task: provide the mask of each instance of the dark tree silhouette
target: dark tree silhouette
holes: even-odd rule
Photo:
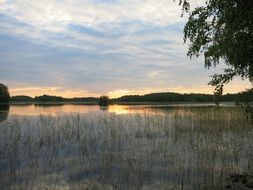
[[[205,57],[205,65],[207,68],[214,67],[223,61],[227,66],[222,74],[215,74],[212,80],[209,84],[215,87],[214,94],[222,94],[223,86],[232,80],[235,76],[239,76],[243,79],[249,79],[252,83],[253,79],[253,5],[252,0],[231,0],[227,1],[223,0],[206,0],[204,5],[196,8],[192,11],[190,11],[190,0],[179,0],[180,5],[182,5],[183,13],[189,13],[189,19],[184,28],[184,40],[190,42],[188,52],[188,57],[197,56],[197,57],[202,53]]]
[[[10,99],[10,94],[7,86],[3,84],[0,83],[0,103],[8,103]]]
[[[29,96],[19,95],[17,96],[12,96],[10,100],[12,102],[32,102],[33,100],[33,98]]]
[[[109,104],[110,99],[109,98],[109,97],[104,95],[100,97],[99,96],[98,104],[101,106],[108,106]]]
[[[211,95],[209,94],[193,94],[195,93],[188,94],[184,94],[168,92],[163,92],[165,93],[155,93],[143,95],[129,95],[109,100],[113,103],[119,103],[124,102],[122,103],[140,102],[144,102],[142,103],[149,102],[159,103],[166,102],[210,102],[215,101],[216,104],[218,104],[222,101],[233,102],[238,102],[244,98],[242,98],[245,93],[227,94],[226,94],[221,97],[220,94]],[[249,94],[250,90],[247,94],[248,96],[247,100],[252,101],[253,101],[253,94]]]

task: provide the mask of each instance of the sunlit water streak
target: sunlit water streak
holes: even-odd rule
[[[47,115],[56,116],[60,114],[67,113],[65,114],[72,113],[85,113],[103,111],[107,111],[113,113],[119,114],[138,113],[150,113],[148,114],[157,113],[166,113],[174,108],[173,112],[174,111],[180,108],[184,110],[183,112],[185,112],[185,108],[198,107],[214,107],[214,104],[210,103],[203,103],[199,104],[193,103],[184,104],[176,103],[178,104],[158,105],[130,105],[132,106],[126,105],[114,105],[107,107],[100,107],[96,105],[74,105],[70,104],[46,105],[14,105],[10,106],[9,114],[14,115]],[[226,104],[223,105],[223,107],[228,107],[232,105]]]

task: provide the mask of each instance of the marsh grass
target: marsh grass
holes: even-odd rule
[[[242,173],[253,174],[253,126],[244,119],[242,113],[235,108],[222,108],[218,109],[210,108],[179,108],[164,114],[159,113],[153,114],[146,113],[138,114],[124,114],[120,115],[106,112],[81,114],[73,114],[53,116],[10,116],[8,120],[0,124],[0,189],[104,189],[147,189],[223,189],[225,178],[232,173]]]

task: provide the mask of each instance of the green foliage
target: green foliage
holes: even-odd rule
[[[221,99],[222,95],[222,92],[224,91],[214,91],[214,102],[218,107],[220,105],[221,101],[222,97]]]
[[[196,8],[191,12],[189,10],[189,0],[181,0],[180,3],[183,7],[183,10],[189,12],[189,19],[184,29],[184,37],[185,43],[188,39],[190,42],[188,53],[188,57],[199,56],[202,52],[205,57],[205,65],[207,68],[214,67],[222,61],[224,61],[228,68],[225,69],[223,74],[213,76],[213,80],[209,84],[216,86],[215,93],[218,94],[222,91],[223,85],[231,81],[235,76],[239,76],[245,79],[253,80],[253,12],[253,4],[251,0],[232,0],[228,1],[220,0],[207,0],[204,6],[200,6]]]
[[[35,101],[40,102],[63,102],[64,100],[64,98],[59,96],[54,96],[45,95],[41,96],[36,96],[34,99]]]
[[[0,83],[0,103],[8,103],[10,99],[10,94],[7,86],[3,84]]]
[[[93,97],[89,97],[71,98],[65,98],[58,96],[42,95],[44,96],[37,96],[34,98],[33,98],[29,96],[20,95],[18,96],[12,96],[10,100],[12,102],[63,102],[78,103],[87,102],[91,102],[93,103],[98,102],[98,98]]]
[[[110,99],[109,98],[109,97],[104,95],[100,97],[99,96],[98,104],[101,106],[108,106],[109,104]]]
[[[213,100],[213,96],[212,95],[202,94],[183,94],[168,92],[164,93],[156,93],[148,94],[141,96],[137,95],[129,96],[123,96],[117,99],[118,101],[127,102],[209,102]]]
[[[179,0],[179,5],[183,6],[182,7],[182,17],[184,12],[189,12],[190,8],[190,2],[189,4],[188,0]]]
[[[85,102],[98,102],[98,98],[91,97],[75,98],[65,98],[58,96],[42,95],[44,96],[36,96],[34,99],[35,102],[68,102],[72,103]]]
[[[33,98],[29,96],[20,95],[18,96],[12,96],[10,100],[12,102],[32,102],[34,99]]]
[[[142,96],[138,95],[133,95],[123,96],[119,98],[111,100],[114,102],[163,102],[210,102],[214,101],[218,106],[221,101],[240,101],[241,99],[241,94],[226,94],[222,96],[221,95],[219,91],[214,97],[214,95],[206,94],[193,94],[195,93],[188,94],[184,94],[168,92],[164,92],[166,93],[155,93],[143,95]],[[251,99],[253,102],[253,95]]]
[[[243,109],[245,113],[246,117],[246,119],[251,119],[253,122],[253,89],[250,89],[246,91],[239,94],[240,96],[240,102]]]
[[[114,103],[121,102],[157,102],[155,103],[164,102],[208,102],[217,101],[217,103],[223,101],[228,101],[241,102],[245,99],[243,95],[248,93],[244,92],[235,94],[226,94],[222,96],[216,96],[209,94],[193,94],[195,93],[188,94],[184,94],[169,92],[165,92],[163,93],[155,93],[143,95],[133,95],[123,96],[115,99],[109,100],[110,103],[110,101]],[[55,103],[53,102],[66,103],[80,103],[84,102],[97,103],[99,102],[99,99],[94,97],[72,98],[65,98],[57,96],[44,95],[42,96],[38,96],[34,98],[27,96],[15,96],[11,97],[10,101],[14,103],[17,102],[32,102],[30,103],[37,102],[48,102]],[[108,97],[106,96],[102,96],[101,98],[100,96],[101,102],[106,101]],[[247,96],[247,100],[252,101],[253,101],[253,96],[249,95]],[[216,101],[216,98],[220,98],[218,99]]]

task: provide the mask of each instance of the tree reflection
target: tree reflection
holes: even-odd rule
[[[3,105],[0,104],[0,122],[2,122],[8,118],[9,111],[10,107],[10,105],[4,104],[5,105],[1,104]]]
[[[99,109],[102,111],[108,111],[109,107],[109,105],[107,106],[99,106]]]

